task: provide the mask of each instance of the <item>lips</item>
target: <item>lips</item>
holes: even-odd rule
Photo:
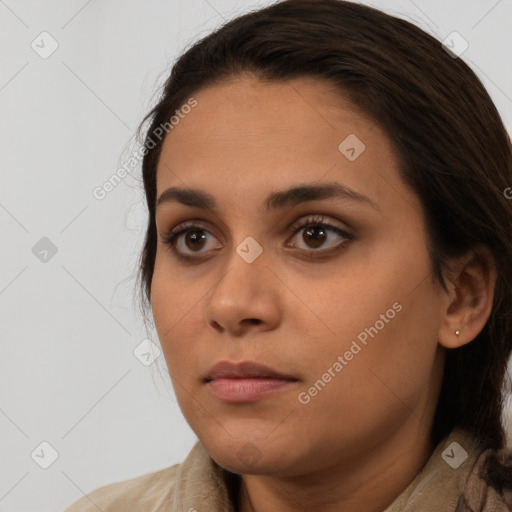
[[[291,389],[299,380],[264,365],[249,361],[238,363],[234,363],[226,361],[221,361],[213,366],[204,379],[205,384],[213,396],[226,403],[233,404],[256,402],[263,399]]]
[[[217,379],[267,378],[285,380],[298,380],[293,377],[284,374],[264,365],[249,361],[237,363],[234,363],[226,361],[220,361],[211,368],[205,377],[206,382]]]

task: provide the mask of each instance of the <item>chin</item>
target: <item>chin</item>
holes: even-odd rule
[[[231,472],[239,474],[269,474],[277,471],[281,468],[276,464],[283,461],[280,458],[264,453],[251,442],[246,443],[235,447],[228,452],[218,453],[209,451],[210,455],[219,466]]]
[[[269,474],[287,470],[287,466],[293,467],[294,462],[288,459],[296,450],[297,446],[293,443],[285,444],[283,438],[273,443],[263,436],[259,439],[249,434],[238,438],[230,437],[226,434],[221,442],[218,437],[208,440],[200,440],[208,452],[218,465],[231,472],[239,474]]]

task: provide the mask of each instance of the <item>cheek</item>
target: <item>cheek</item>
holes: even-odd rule
[[[324,298],[318,297],[311,307],[322,321],[318,323],[310,314],[305,325],[308,331],[314,332],[314,344],[310,340],[303,345],[303,352],[312,363],[305,391],[317,381],[319,390],[314,401],[321,408],[333,403],[344,404],[357,415],[373,415],[378,409],[381,413],[388,407],[400,409],[404,403],[415,403],[425,387],[429,385],[437,347],[437,335],[440,319],[439,298],[431,287],[430,280],[426,279],[410,293],[416,278],[416,284],[428,274],[428,266],[403,261],[401,265],[395,261],[396,266],[385,269],[370,266],[364,274],[351,274],[324,288]],[[321,326],[315,333],[312,327],[314,322]]]
[[[340,421],[345,431],[356,437],[363,432],[370,437],[395,428],[414,413],[421,419],[424,412],[423,406],[430,388],[436,348],[435,337],[425,332],[415,332],[415,339],[410,336],[412,329],[406,305],[383,327],[374,321],[365,329],[357,330],[355,336],[340,337],[335,348],[331,345],[322,355],[318,349],[314,358],[315,366],[302,390],[309,394],[309,403],[303,406],[304,418],[314,419],[321,417],[326,430],[325,435],[335,440],[339,434]],[[339,362],[338,356],[342,357],[343,362]],[[377,333],[369,327],[377,328]]]
[[[196,340],[199,340],[202,323],[201,308],[205,306],[201,299],[204,294],[199,287],[191,283],[184,283],[175,272],[171,274],[163,265],[159,266],[155,263],[155,270],[153,275],[151,300],[154,323],[166,363],[171,376],[183,381],[185,375],[188,379],[196,375],[198,353]]]
[[[152,312],[155,326],[161,346],[168,364],[169,365],[168,353],[179,348],[177,332],[179,329],[179,321],[185,316],[185,311],[183,308],[183,290],[176,284],[175,280],[169,278],[158,264],[158,258],[156,259],[152,283],[151,298]]]
[[[155,326],[159,334],[165,335],[169,334],[173,335],[176,330],[173,326],[179,326],[178,322],[182,320],[187,311],[188,297],[191,295],[190,290],[190,286],[181,279],[179,271],[173,270],[168,260],[169,256],[165,254],[165,249],[159,247],[156,256],[151,289],[151,302]],[[161,339],[162,343],[165,339]]]
[[[165,284],[160,274],[155,267],[155,272],[153,276],[151,295],[151,304],[153,317],[156,329],[162,343],[165,340],[163,339],[164,333],[168,332],[172,325],[174,314],[171,312],[175,311],[175,290]]]

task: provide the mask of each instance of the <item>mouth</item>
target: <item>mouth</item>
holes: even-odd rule
[[[219,378],[207,381],[207,386],[214,396],[221,400],[233,403],[252,402],[284,389],[299,381],[296,380],[259,377],[241,378]]]
[[[232,363],[226,361],[222,361],[213,366],[208,375],[204,378],[204,382],[215,397],[223,401],[234,403],[251,402],[258,400],[269,395],[288,388],[299,380],[295,378],[277,371],[269,367],[253,362]]]

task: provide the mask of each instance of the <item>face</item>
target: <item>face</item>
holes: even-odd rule
[[[386,134],[326,83],[309,77],[283,83],[261,83],[247,74],[195,93],[196,105],[165,138],[157,171],[157,199],[169,188],[194,189],[208,195],[215,208],[193,197],[166,193],[156,210],[158,241],[151,296],[155,324],[180,408],[198,438],[218,464],[236,473],[296,475],[335,465],[350,464],[394,434],[425,429],[433,413],[441,375],[438,336],[442,315],[441,292],[432,284],[424,220],[419,200],[398,176],[397,160]],[[244,395],[231,380],[217,379],[217,389],[204,381],[211,367],[220,361],[249,361],[264,365],[293,380],[262,380]],[[320,187],[328,185],[337,193],[306,193],[284,194],[295,187]]]

